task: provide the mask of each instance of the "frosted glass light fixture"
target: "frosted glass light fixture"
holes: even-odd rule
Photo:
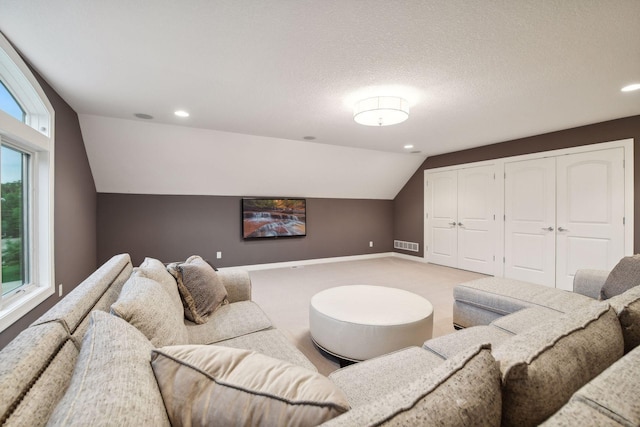
[[[409,106],[408,101],[399,97],[383,96],[364,99],[360,101],[355,105],[354,114],[354,119],[357,123],[368,126],[385,126],[397,124],[405,121],[409,115]]]
[[[621,89],[622,92],[629,92],[637,90],[640,90],[640,83],[633,83],[635,84],[630,84],[626,86]]]

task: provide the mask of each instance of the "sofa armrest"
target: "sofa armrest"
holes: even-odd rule
[[[224,269],[219,269],[217,273],[228,293],[228,299],[230,303],[242,301],[251,301],[251,282],[249,274],[246,270],[234,268],[222,268]]]
[[[577,293],[596,299],[600,299],[600,292],[610,272],[603,270],[580,269],[575,273],[573,284],[573,292]]]

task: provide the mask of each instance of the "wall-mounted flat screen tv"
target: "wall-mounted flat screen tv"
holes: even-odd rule
[[[242,198],[242,231],[244,239],[274,238],[287,237],[297,237],[306,236],[306,199],[266,198]]]

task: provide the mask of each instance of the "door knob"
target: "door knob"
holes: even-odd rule
[[[566,231],[570,231],[569,230],[562,227],[558,227],[558,231],[562,232]]]
[[[463,226],[463,223],[459,222],[456,224],[461,227]]]
[[[452,226],[455,227],[456,226],[456,222],[455,221],[448,224]]]
[[[550,226],[546,228],[542,228],[542,230],[547,231],[552,231],[555,229],[551,226]]]

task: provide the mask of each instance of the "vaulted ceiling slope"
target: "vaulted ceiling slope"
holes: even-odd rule
[[[83,135],[91,135],[85,142],[92,171],[98,192],[156,194],[224,195],[350,198],[393,199],[421,162],[421,158],[400,154],[258,136],[161,124],[155,124],[87,115],[79,115]]]
[[[640,0],[465,1],[346,0],[308,1],[205,0],[173,1],[0,0],[0,30],[78,113],[98,191],[176,194],[292,195],[391,199],[427,156],[618,118],[640,114],[640,92],[620,93],[620,87],[640,80]],[[400,95],[412,104],[409,121],[389,127],[363,127],[351,119],[355,101],[375,95]],[[176,109],[188,110],[191,117],[182,119],[172,115]],[[133,117],[136,112],[155,117],[147,121]]]

